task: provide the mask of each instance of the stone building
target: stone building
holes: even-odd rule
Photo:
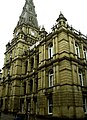
[[[0,72],[0,81],[2,77],[1,69]]]
[[[2,71],[0,69],[0,106],[1,108],[2,101],[1,102],[2,92],[2,87],[3,87],[1,83],[2,81]],[[1,112],[1,109],[0,110]]]
[[[44,27],[41,29],[38,27],[37,16],[35,12],[35,8],[33,0],[26,0],[22,13],[20,17],[17,25],[14,30],[14,36],[10,43],[6,44],[6,49],[3,70],[3,76],[2,74],[3,81],[0,82],[0,98],[2,111],[15,112],[21,112],[22,114],[29,113],[30,120],[36,117],[39,120],[55,118],[84,118],[87,113],[87,37],[80,32],[71,27],[67,24],[67,20],[61,12],[56,22],[56,25],[52,27],[52,32],[47,33]]]

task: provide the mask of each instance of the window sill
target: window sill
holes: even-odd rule
[[[87,115],[87,112],[85,112],[85,115]]]
[[[49,116],[53,115],[53,113],[48,113]]]

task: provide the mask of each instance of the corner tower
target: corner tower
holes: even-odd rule
[[[23,8],[22,13],[19,18],[19,20],[16,27],[15,28],[13,34],[13,38],[6,46],[5,58],[4,62],[3,73],[3,89],[2,94],[3,92],[2,99],[3,103],[2,107],[2,111],[17,112],[19,110],[20,106],[20,97],[23,97],[24,93],[23,94],[24,85],[23,83],[24,79],[24,75],[26,78],[25,63],[24,56],[23,56],[30,47],[31,46],[37,42],[38,40],[39,26],[38,28],[37,16],[35,11],[35,7],[33,1],[34,0],[26,0]]]

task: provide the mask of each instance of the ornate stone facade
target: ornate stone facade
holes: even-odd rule
[[[27,0],[25,4],[24,10],[25,10],[20,18],[24,19],[28,16],[25,9],[30,7],[27,5],[31,5],[32,10],[33,14],[32,19],[29,19],[31,22],[20,22],[21,20],[19,19],[18,25],[16,27],[14,31],[14,37],[11,42],[6,45],[6,49],[5,56],[3,71],[3,81],[0,82],[0,98],[2,102],[2,111],[14,112],[29,113],[30,118],[44,119],[59,118],[84,118],[87,113],[87,37],[73,28],[67,24],[67,20],[61,12],[56,22],[56,25],[52,28],[52,32],[48,34],[44,27],[40,30],[36,21],[33,24],[32,20],[37,21],[34,8],[33,1],[31,0]]]

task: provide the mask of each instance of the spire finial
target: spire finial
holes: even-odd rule
[[[60,11],[60,14],[62,14],[62,11]]]

